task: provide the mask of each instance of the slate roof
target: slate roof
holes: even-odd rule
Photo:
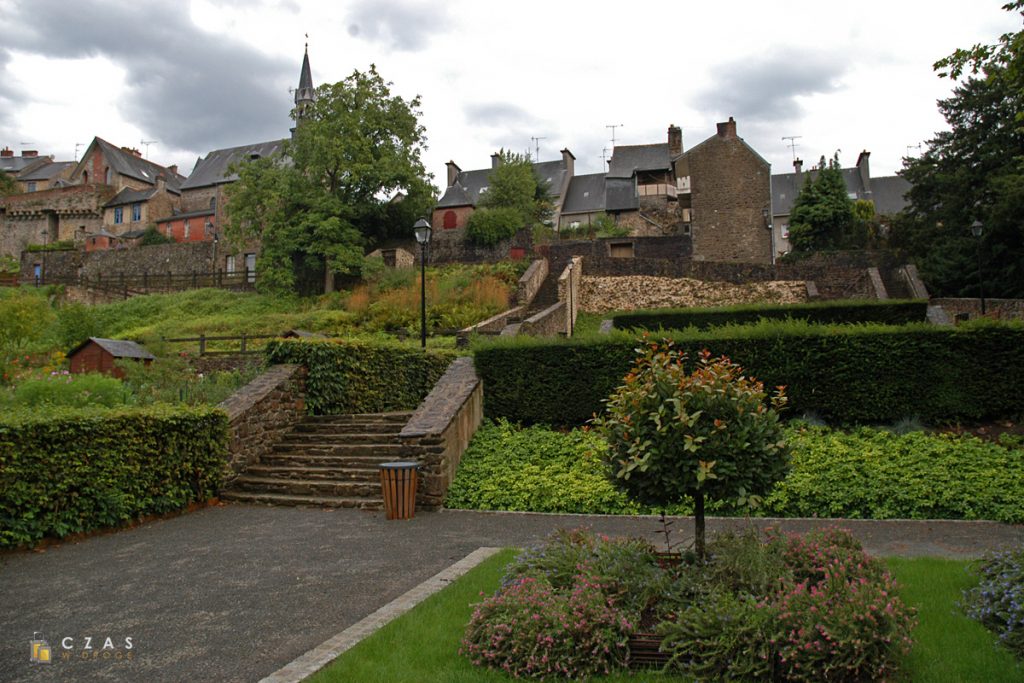
[[[185,219],[198,217],[211,216],[215,214],[215,209],[202,209],[188,212],[176,213],[155,220],[158,223],[181,219]]]
[[[144,202],[153,197],[157,193],[155,188],[144,190],[137,190],[130,188],[125,188],[120,191],[110,200],[104,205],[104,209],[112,207]]]
[[[31,156],[27,157],[20,155],[16,156],[0,157],[0,170],[9,173],[19,173],[40,161],[49,160],[49,157]]]
[[[105,339],[101,338],[90,337],[89,340],[80,344],[70,351],[67,355],[70,356],[86,346],[91,342],[96,344],[116,358],[130,358],[154,360],[157,359],[153,354],[137,343],[133,341]]]
[[[481,190],[489,186],[489,177],[493,169],[488,168],[466,171],[460,171],[453,185],[448,187],[437,204],[435,208],[448,208],[462,206],[476,206],[480,198]],[[549,192],[557,205],[559,203],[561,191],[567,172],[562,160],[533,163],[533,169],[539,182],[547,183]]]
[[[237,174],[228,172],[229,167],[234,163],[245,160],[251,159],[254,153],[260,157],[267,157],[280,152],[286,140],[282,139],[210,151],[206,157],[198,159],[190,176],[182,185],[182,189],[187,190],[233,182],[239,178]]]
[[[910,182],[899,176],[885,176],[887,177],[872,178],[870,182],[872,191],[872,198],[875,204],[876,213],[882,215],[892,215],[898,213],[910,204],[905,196],[912,186]]]
[[[135,239],[140,238],[146,234],[146,230],[142,229],[138,229],[134,230],[130,230],[120,234],[120,238],[125,239]]]
[[[164,167],[130,153],[96,136],[94,141],[102,150],[112,169],[118,173],[154,185],[158,176],[163,175],[170,190],[179,191],[185,177],[171,171]],[[80,163],[84,163],[88,155],[86,155]]]
[[[607,211],[614,211],[635,210],[639,208],[639,200],[636,190],[634,178],[617,178],[607,177],[605,184],[605,207]]]
[[[668,142],[640,145],[621,145],[614,148],[609,167],[608,177],[625,178],[631,177],[638,171],[671,170],[671,161]]]
[[[48,163],[46,163],[34,168],[28,168],[17,176],[17,180],[25,182],[32,181],[44,181],[49,180],[71,166],[75,165],[75,162],[52,162],[47,158]]]
[[[571,178],[562,209],[562,214],[584,213],[605,211],[606,191],[605,186],[606,174],[601,173],[575,176]]]

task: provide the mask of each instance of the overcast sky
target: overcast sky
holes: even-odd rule
[[[904,157],[945,125],[934,102],[950,93],[951,83],[936,76],[931,63],[953,51],[1020,28],[1018,17],[999,9],[1004,0],[808,2],[671,2],[535,1],[297,0],[135,0],[0,0],[0,147],[28,148],[69,161],[94,136],[147,151],[150,159],[190,172],[197,158],[214,149],[285,137],[307,32],[314,84],[337,81],[373,63],[405,98],[420,94],[429,147],[424,159],[438,186],[445,182],[444,162],[453,158],[464,170],[485,167],[499,147],[532,152],[539,136],[540,160],[552,160],[566,146],[577,156],[577,174],[602,171],[601,150],[611,147],[611,124],[618,144],[664,142],[668,124],[681,125],[686,149],[715,133],[715,122],[735,116],[739,134],[772,164],[773,173],[792,171],[792,152],[782,136],[798,136],[796,153],[809,164],[838,150],[843,166],[852,166],[862,148],[871,151],[872,176],[894,174]]]

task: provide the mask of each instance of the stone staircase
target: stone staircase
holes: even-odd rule
[[[519,333],[522,322],[558,302],[558,279],[567,262],[567,260],[560,265],[553,263],[550,267],[558,270],[549,270],[549,274],[526,309],[517,315],[509,318],[505,328],[501,331],[500,336],[514,336]]]
[[[307,416],[275,445],[271,453],[262,457],[259,463],[248,467],[221,495],[224,500],[252,503],[354,508],[378,510],[383,508],[378,465],[405,457],[409,449],[399,439],[400,432],[411,416],[411,411],[370,414]]]

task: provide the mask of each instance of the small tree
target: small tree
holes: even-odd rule
[[[760,382],[743,375],[742,368],[725,357],[713,359],[708,351],[703,351],[695,369],[688,374],[684,367],[685,355],[674,348],[671,342],[656,343],[645,339],[637,360],[621,386],[608,398],[605,413],[592,421],[610,443],[607,461],[617,485],[631,498],[643,504],[663,508],[693,497],[695,520],[695,551],[703,559],[705,544],[704,500],[730,500],[740,505],[754,506],[788,470],[788,448],[784,439],[778,413],[787,401],[781,386],[769,397]]]
[[[794,202],[790,217],[790,241],[795,251],[807,251],[842,248],[849,240],[854,221],[854,205],[848,195],[837,155],[826,164],[825,158],[821,157],[817,177],[812,180],[809,175],[804,186]]]

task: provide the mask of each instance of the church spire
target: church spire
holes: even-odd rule
[[[315,100],[315,92],[312,78],[308,52],[308,34],[306,34],[307,41],[305,46],[305,50],[298,87],[295,91],[294,95],[295,109],[295,117],[296,125],[299,125],[304,117],[307,109],[312,105]]]

